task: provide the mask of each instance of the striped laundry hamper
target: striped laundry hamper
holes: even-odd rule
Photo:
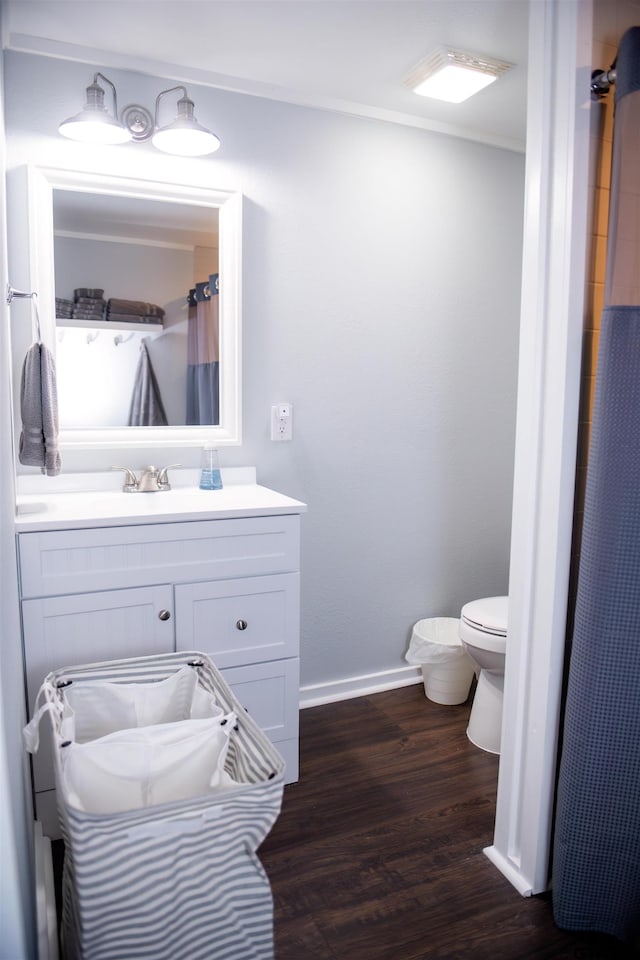
[[[28,750],[37,749],[37,727],[44,712],[52,715],[57,802],[65,852],[62,886],[62,950],[67,960],[273,960],[273,904],[270,883],[256,852],[281,812],[285,761],[239,702],[211,660],[197,651],[68,667],[51,672],[43,681],[38,700],[40,707],[25,732]],[[188,687],[198,702],[184,694]]]

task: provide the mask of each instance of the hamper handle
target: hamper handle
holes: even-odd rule
[[[220,819],[226,810],[224,804],[216,804],[203,813],[187,819],[172,820],[144,821],[126,830],[128,838],[133,840],[137,839],[196,834],[202,832],[208,822]]]
[[[29,753],[34,754],[39,750],[39,730],[40,722],[45,713],[50,713],[54,719],[53,724],[55,730],[55,717],[60,711],[53,702],[49,701],[41,705],[27,725],[23,729],[23,737],[25,748]]]
[[[48,676],[41,685],[34,703],[34,713],[32,718],[22,731],[25,748],[29,753],[34,754],[39,750],[39,728],[40,722],[45,713],[50,713],[52,720],[53,733],[57,733],[56,722],[62,715],[64,709],[56,695],[56,691]],[[41,703],[44,697],[46,702]]]

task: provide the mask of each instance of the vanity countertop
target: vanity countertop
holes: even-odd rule
[[[306,511],[306,504],[256,483],[225,483],[223,490],[201,490],[196,486],[178,486],[168,491],[153,493],[124,493],[119,490],[65,490],[48,494],[37,492],[19,494],[16,499],[16,531],[21,533],[100,526],[111,526],[250,517],[301,513]]]

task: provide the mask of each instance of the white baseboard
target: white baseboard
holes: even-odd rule
[[[371,674],[367,674],[324,683],[304,686],[300,690],[300,709],[314,706],[367,695],[423,682],[421,667],[407,666]]]

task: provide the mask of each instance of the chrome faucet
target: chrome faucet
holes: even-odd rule
[[[156,492],[160,489],[159,482],[159,471],[155,466],[151,465],[144,469],[138,481],[138,492]]]
[[[126,467],[113,466],[111,470],[120,470],[125,472],[125,480],[122,488],[122,492],[156,492],[167,491],[171,489],[168,474],[169,469],[181,466],[181,464],[172,464],[160,469],[152,465],[149,466],[144,469],[139,479],[133,471]]]

